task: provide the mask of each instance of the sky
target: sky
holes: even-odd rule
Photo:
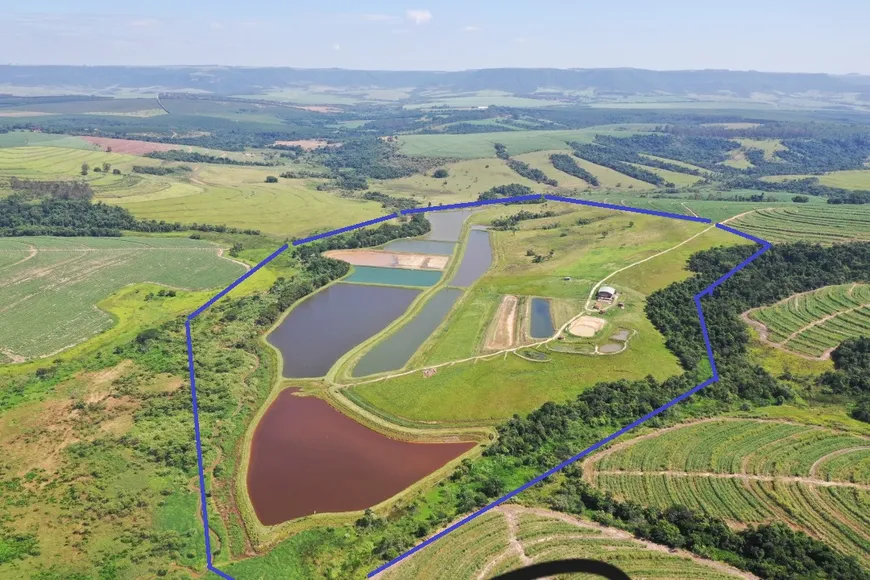
[[[733,0],[724,3],[692,0],[532,0],[345,1],[253,0],[150,0],[138,3],[103,0],[32,0],[10,3],[0,11],[0,64],[145,65],[215,64],[225,65],[404,70],[455,70],[502,67],[540,67],[573,68],[629,67],[660,70],[717,69],[870,74],[870,2],[863,0]]]

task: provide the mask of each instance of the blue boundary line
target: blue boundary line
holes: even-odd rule
[[[369,578],[387,569],[464,525],[514,497],[530,487],[570,465],[689,397],[698,391],[719,380],[719,376],[700,299],[706,295],[712,295],[714,289],[772,247],[769,242],[717,222],[716,227],[759,244],[763,247],[693,297],[698,314],[707,353],[713,376],[700,384],[603,439],[473,513],[402,554],[368,573]],[[552,195],[533,194],[506,198],[410,209],[293,241],[291,245],[296,246],[382,222],[405,215],[543,199],[608,209],[704,223],[712,223],[711,219],[604,203]],[[211,548],[201,435],[198,409],[192,340],[191,321],[234,288],[287,249],[289,245],[285,244],[188,316],[185,322],[186,337],[200,490],[201,511],[204,529],[207,569],[227,580],[236,580],[214,566]]]

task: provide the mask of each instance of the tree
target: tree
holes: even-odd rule
[[[112,151],[112,147],[111,146],[107,146],[106,148],[106,152],[109,153],[113,152]]]
[[[86,163],[82,163],[81,168],[81,175],[85,176],[88,175],[88,172],[90,168],[89,164],[85,162]]]
[[[432,172],[432,176],[436,179],[443,179],[449,175],[450,175],[447,170],[443,168],[439,168]]]
[[[107,173],[109,172],[111,168],[111,164],[107,162],[103,162],[102,164],[102,168],[103,172]]]
[[[120,175],[121,173],[122,172],[118,169],[116,168],[112,170],[112,173],[115,175]]]
[[[806,203],[809,201],[809,197],[804,195],[797,195],[792,198],[792,202],[799,203]]]
[[[278,182],[278,178],[270,175],[271,176],[267,176],[265,180],[266,183],[276,183]]]

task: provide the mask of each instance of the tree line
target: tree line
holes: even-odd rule
[[[50,197],[55,199],[78,200],[90,201],[93,197],[94,193],[88,182],[83,181],[43,181],[24,179],[20,179],[14,176],[10,178],[9,185],[10,189],[14,192],[34,197]]]
[[[585,181],[592,186],[600,186],[598,178],[577,164],[571,156],[564,154],[551,154],[549,157],[552,165],[557,169],[564,172],[579,178]]]
[[[229,157],[212,155],[195,152],[184,151],[179,149],[173,149],[168,151],[155,151],[149,152],[144,155],[146,157],[168,161],[218,164],[244,166],[258,166],[265,167],[278,165],[273,162],[251,161],[241,161],[233,159]]]

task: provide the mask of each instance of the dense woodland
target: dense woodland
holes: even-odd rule
[[[574,142],[568,143],[574,151],[575,156],[619,172],[634,178],[657,186],[666,187],[674,187],[673,183],[668,182],[663,178],[649,170],[641,168],[618,159],[618,155],[613,155],[609,148],[605,148],[594,144],[585,144]]]
[[[276,163],[253,161],[240,161],[224,156],[219,156],[203,154],[196,152],[185,151],[177,149],[166,151],[153,151],[145,154],[146,157],[168,161],[217,164],[247,166],[272,166]]]
[[[590,185],[595,186],[599,186],[599,179],[586,170],[579,166],[571,156],[564,154],[551,154],[549,158],[553,166],[557,169],[586,181]]]

